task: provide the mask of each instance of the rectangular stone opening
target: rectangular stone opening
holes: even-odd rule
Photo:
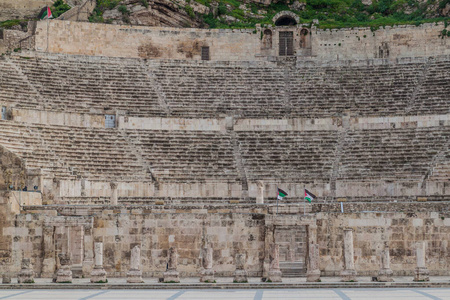
[[[2,106],[1,111],[1,119],[3,120],[7,120],[7,108],[4,106]]]
[[[293,32],[289,31],[285,31],[287,32],[279,32],[279,55],[282,56],[292,56],[293,54]]]
[[[209,46],[205,46],[201,48],[201,59],[204,60],[210,60],[210,48]]]
[[[116,118],[115,115],[105,115],[105,128],[115,128],[116,126],[116,121],[115,123]]]
[[[306,267],[307,244],[308,238],[306,226],[275,226],[275,243],[279,245],[279,251],[280,267],[285,277],[293,277],[305,274],[307,265]]]

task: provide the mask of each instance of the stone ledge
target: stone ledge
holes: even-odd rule
[[[217,283],[200,283],[198,277],[186,277],[180,278],[181,283],[159,283],[157,277],[149,277],[143,278],[144,283],[140,284],[136,284],[126,283],[127,277],[113,278],[109,278],[107,284],[97,284],[89,282],[89,278],[79,279],[74,279],[72,284],[57,283],[52,283],[50,278],[35,278],[35,284],[17,284],[17,278],[12,279],[13,284],[0,284],[0,289],[251,289],[294,288],[362,288],[403,288],[450,287],[450,276],[431,276],[429,282],[413,282],[413,276],[393,276],[394,282],[371,282],[372,277],[364,276],[357,276],[358,282],[340,282],[340,277],[336,276],[334,277],[321,277],[322,282],[306,282],[306,277],[290,278],[283,277],[283,282],[277,283],[261,282],[261,277],[248,277],[249,283],[233,283],[233,277],[215,277]]]
[[[159,290],[168,289],[281,289],[332,288],[445,288],[450,288],[450,281],[440,282],[319,282],[297,283],[188,283],[157,283],[129,284],[125,283],[107,284],[93,284],[89,283],[81,284],[48,283],[38,284],[4,284],[0,285],[0,290],[13,289],[99,289],[103,290],[108,289],[161,289]]]

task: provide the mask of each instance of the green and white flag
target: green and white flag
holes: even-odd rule
[[[317,197],[306,189],[305,190],[305,200],[306,200],[310,203]]]
[[[277,188],[277,193],[278,191],[277,198],[279,200],[281,200],[288,195],[286,192],[279,188]]]
[[[53,18],[52,13],[50,9],[51,8],[47,6],[47,8],[45,10],[44,9],[40,18],[42,20],[49,19]]]

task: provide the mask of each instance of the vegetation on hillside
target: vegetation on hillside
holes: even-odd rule
[[[178,4],[180,10],[184,10],[191,18],[201,19],[206,26],[212,28],[251,28],[258,24],[273,24],[272,18],[277,12],[285,10],[293,11],[300,17],[301,23],[311,24],[315,20],[319,21],[318,28],[367,27],[377,28],[381,26],[404,24],[410,24],[417,25],[428,22],[449,21],[450,0],[290,0],[273,3],[267,6],[262,4],[235,0],[186,0],[186,5],[182,8],[177,0],[167,0]],[[125,6],[131,2],[124,0],[97,0],[97,8],[90,20],[96,22],[107,22],[111,20],[102,20],[102,13],[106,10],[121,7],[121,11],[125,11]],[[209,14],[199,14],[192,9],[194,1],[211,9]]]
[[[377,28],[381,26],[405,24],[419,25],[423,23],[443,21],[450,24],[450,0],[287,0],[265,5],[248,1],[230,0],[162,0],[172,3],[191,18],[200,21],[205,27],[214,28],[254,28],[255,24],[273,24],[272,18],[277,13],[284,10],[288,10],[297,14],[302,24],[312,24],[314,20],[318,20],[320,28],[367,27]],[[89,20],[92,22],[109,23],[114,20],[103,20],[103,13],[108,10],[116,9],[122,13],[122,22],[129,23],[132,12],[131,5],[139,5],[144,9],[149,9],[149,0],[96,0],[97,4],[95,9]],[[51,8],[55,18],[71,8],[62,0],[56,0]],[[26,29],[26,20],[8,20],[0,23],[0,28],[19,28]],[[209,13],[203,14],[197,13],[194,7],[199,4],[209,8]],[[446,30],[442,37],[448,37],[450,30]]]
[[[289,3],[274,3],[268,6],[264,6],[253,3],[243,5],[235,0],[219,0],[219,8],[215,18],[213,14],[203,16],[204,21],[213,28],[244,27],[253,27],[256,23],[265,24],[273,24],[272,19],[277,12],[284,10],[289,10],[294,12],[300,17],[301,23],[311,23],[315,20],[319,20],[319,28],[365,27],[377,27],[389,25],[404,24],[412,24],[417,25],[427,22],[433,22],[449,20],[449,17],[440,13],[450,0],[430,0],[423,2],[416,0],[383,0],[365,1],[366,5],[360,0],[299,0],[296,6],[302,9],[295,10],[294,0]],[[227,22],[225,15],[230,15],[237,20],[234,22]],[[206,0],[194,0],[211,6]]]

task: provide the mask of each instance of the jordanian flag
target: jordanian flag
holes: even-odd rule
[[[277,189],[278,191],[277,199],[280,200],[281,200],[288,195],[286,192],[279,188]]]
[[[316,196],[310,192],[306,189],[305,190],[305,200],[306,200],[311,203],[314,198],[315,200]]]
[[[47,7],[42,13],[41,18],[40,16],[41,20],[53,18],[52,13],[49,6],[47,6]]]

